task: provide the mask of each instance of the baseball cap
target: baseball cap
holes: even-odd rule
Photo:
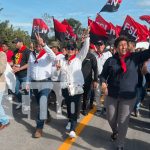
[[[55,47],[61,48],[60,47],[60,45],[58,41],[52,41],[49,46],[50,48]]]
[[[100,46],[105,44],[103,40],[100,40],[96,42],[98,43],[94,44]]]
[[[15,38],[12,42],[12,43],[16,43],[15,44],[19,42],[23,42],[24,41],[20,38]]]

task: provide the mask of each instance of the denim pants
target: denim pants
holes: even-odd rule
[[[36,89],[33,89],[33,93],[35,96],[36,102],[37,100],[38,108],[37,117],[36,124],[37,124],[36,128],[41,129],[43,129],[44,123],[44,122],[47,118],[48,112],[48,97],[51,90],[47,85],[51,83],[47,82],[42,82],[40,83],[36,82],[34,83],[38,86],[37,87]]]
[[[2,101],[4,92],[1,92],[0,90],[0,124],[4,125],[9,123],[9,119],[7,115],[5,113],[2,105]]]
[[[22,97],[20,92],[20,88],[23,82],[26,82],[27,78],[28,77],[25,77],[21,78],[16,76],[16,83],[15,94],[17,98],[18,102],[22,103],[20,102],[22,102]]]

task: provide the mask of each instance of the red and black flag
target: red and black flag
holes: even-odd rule
[[[123,0],[108,0],[107,2],[101,10],[100,12],[114,12],[118,11],[118,7],[119,8],[122,1]]]
[[[39,33],[42,38],[45,39],[48,37],[49,29],[45,22],[41,19],[33,19],[33,23],[32,30],[31,39],[35,39],[35,33]]]
[[[73,39],[75,42],[77,40],[77,36],[74,32],[72,26],[68,23],[66,19],[65,18],[62,22],[62,24],[66,25],[67,26],[68,38],[69,39]]]
[[[108,42],[109,40],[111,44],[111,40],[113,42],[116,37],[116,29],[114,25],[110,22],[107,22],[101,15],[97,14],[97,16],[95,20],[95,21],[105,29],[108,37]]]
[[[144,16],[140,16],[140,19],[145,21],[150,24],[150,15],[142,15]]]
[[[57,20],[53,18],[54,26],[55,34],[55,38],[62,42],[65,41],[68,36],[67,27],[68,26],[63,24]]]
[[[90,42],[94,44],[95,44],[100,40],[106,41],[108,38],[106,32],[106,30],[97,23],[96,22],[89,19],[88,20],[88,26],[90,26]]]
[[[135,41],[141,42],[142,41],[146,41],[149,35],[148,36],[148,31],[145,26],[140,24],[134,20],[134,19],[129,16],[127,16],[125,20],[121,30],[120,35],[126,35],[130,40]]]

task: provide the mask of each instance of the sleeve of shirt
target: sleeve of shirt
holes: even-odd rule
[[[44,49],[47,53],[51,61],[55,60],[56,59],[56,55],[55,54],[52,50],[53,49],[51,49],[46,45],[43,47]]]
[[[28,62],[27,75],[27,77],[26,84],[30,84],[31,80],[31,52],[29,58]]]
[[[27,50],[26,53],[26,62],[27,64],[30,56],[31,51],[29,50]]]
[[[100,78],[101,82],[102,82],[106,83],[107,81],[107,79],[109,75],[109,66],[108,68],[109,64],[109,59],[107,60],[106,61],[104,64],[102,72],[100,76]]]
[[[82,62],[84,60],[88,52],[89,48],[90,39],[88,36],[85,40],[85,41],[80,51],[77,55],[77,56]]]
[[[94,75],[94,81],[98,81],[98,74],[97,61],[94,55],[92,54],[91,53],[92,57],[92,67]]]
[[[150,46],[148,50],[146,50],[139,52],[133,54],[134,57],[137,64],[144,63],[144,61],[147,61],[150,57]]]

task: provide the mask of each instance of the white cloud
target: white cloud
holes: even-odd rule
[[[143,0],[140,2],[138,2],[138,6],[145,7],[149,7],[150,5],[150,1],[148,0]]]
[[[11,24],[15,27],[32,27],[32,23],[24,22],[11,22]]]

